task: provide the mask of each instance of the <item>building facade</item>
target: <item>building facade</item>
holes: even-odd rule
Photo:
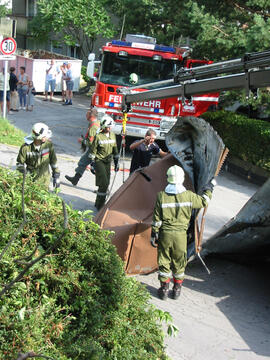
[[[12,8],[10,18],[14,19],[17,23],[16,34],[15,38],[17,43],[17,47],[21,49],[37,50],[39,49],[44,50],[55,53],[61,54],[68,57],[80,58],[80,46],[68,46],[65,44],[58,41],[56,36],[52,34],[49,40],[44,41],[36,40],[31,37],[29,33],[29,23],[32,19],[37,13],[37,0],[12,0]]]

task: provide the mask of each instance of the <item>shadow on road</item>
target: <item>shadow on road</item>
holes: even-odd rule
[[[250,352],[253,352],[258,355],[270,357],[270,290],[268,272],[268,267],[265,265],[257,265],[250,266],[233,263],[221,258],[208,257],[206,260],[207,264],[211,271],[210,276],[205,272],[201,264],[197,261],[190,264],[187,268],[187,273],[191,278],[185,280],[184,286],[198,292],[206,294],[210,296],[220,298],[216,305],[219,309],[227,318],[238,333],[250,348]],[[234,348],[233,351],[249,351],[246,349],[238,349]]]

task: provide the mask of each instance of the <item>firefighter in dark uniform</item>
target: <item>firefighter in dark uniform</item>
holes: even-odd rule
[[[98,186],[97,196],[95,203],[95,207],[99,210],[105,203],[107,192],[109,186],[110,180],[111,163],[112,157],[114,160],[114,168],[116,172],[119,170],[119,157],[116,139],[115,133],[111,132],[111,128],[114,124],[113,120],[110,116],[105,114],[101,120],[100,125],[100,131],[95,137],[92,144],[91,152],[90,156],[92,160],[91,167],[92,171],[95,171],[96,177],[96,186]]]
[[[180,296],[181,287],[184,279],[187,260],[187,231],[192,213],[192,210],[206,207],[211,198],[215,180],[211,182],[204,187],[204,192],[202,196],[196,194],[188,190],[183,186],[184,178],[184,171],[180,166],[174,165],[168,169],[167,174],[168,185],[166,186],[165,190],[158,193],[153,215],[151,242],[152,245],[158,244],[158,255],[159,277],[161,286],[158,291],[159,297],[164,300],[167,298],[172,274],[174,282],[173,293],[173,298],[176,299]]]
[[[84,153],[81,157],[78,163],[78,167],[75,170],[75,174],[73,177],[66,175],[65,174],[65,178],[69,181],[75,186],[76,186],[79,180],[82,176],[83,175],[86,168],[91,162],[89,155],[91,152],[91,148],[94,137],[98,131],[100,127],[100,124],[97,118],[98,114],[97,110],[95,109],[90,109],[87,113],[85,118],[89,121],[89,125],[85,138],[79,138],[79,142],[81,143]]]
[[[49,167],[50,166],[52,170],[53,184],[54,187],[60,187],[60,172],[57,166],[57,158],[54,149],[53,144],[49,140],[52,134],[47,125],[43,123],[37,123],[33,125],[31,134],[25,137],[25,143],[21,147],[18,154],[17,159],[17,170],[23,173],[26,165],[26,171],[31,174],[34,181],[38,180],[48,188],[50,181],[50,176],[51,178]]]

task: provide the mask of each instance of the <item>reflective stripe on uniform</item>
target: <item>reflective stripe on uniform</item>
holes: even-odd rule
[[[192,205],[192,203],[190,202],[184,202],[182,203],[165,203],[161,204],[161,207],[164,208],[168,208],[183,207],[191,207]]]
[[[205,194],[202,195],[202,196],[206,201],[208,204],[210,202],[210,198]]]
[[[172,273],[171,272],[167,273],[159,271],[159,275],[163,277],[171,277]]]
[[[176,279],[180,279],[184,278],[185,274],[183,271],[182,273],[178,274],[173,274],[173,277]]]
[[[153,220],[152,225],[153,226],[160,227],[162,225],[162,221],[160,221],[154,222]]]
[[[99,140],[99,145],[106,144],[115,144],[115,140],[113,139],[109,139],[107,140]]]
[[[50,149],[48,148],[46,148],[42,150],[41,153],[43,156],[50,152]]]
[[[106,196],[107,195],[107,191],[106,193],[101,192],[97,192],[97,195],[102,196]]]
[[[27,156],[29,157],[34,156],[38,156],[38,153],[36,152],[27,152],[26,155]]]

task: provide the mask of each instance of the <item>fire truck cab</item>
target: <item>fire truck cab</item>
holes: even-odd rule
[[[184,48],[177,48],[156,44],[156,38],[140,35],[135,35],[127,34],[125,41],[119,40],[113,40],[102,47],[101,64],[98,73],[94,73],[94,54],[90,54],[87,73],[91,78],[96,78],[96,87],[92,97],[92,105],[97,109],[99,113],[106,113],[113,117],[115,124],[113,131],[117,134],[121,134],[122,128],[122,95],[117,92],[118,88],[129,87],[137,87],[132,92],[138,92],[145,91],[144,85],[152,82],[152,86],[148,86],[147,90],[155,88],[155,82],[164,81],[164,86],[168,86],[166,81],[170,82],[174,85],[172,79],[181,68],[203,65],[211,63],[210,61],[189,59],[190,49],[186,47]],[[131,105],[131,111],[128,112],[128,119],[126,129],[126,134],[130,136],[140,137],[144,137],[146,130],[151,128],[156,131],[158,139],[164,139],[165,135],[174,124],[178,116],[184,116],[189,115],[198,116],[208,110],[209,106],[218,102],[218,94],[206,94],[186,99],[181,97],[140,102]]]

